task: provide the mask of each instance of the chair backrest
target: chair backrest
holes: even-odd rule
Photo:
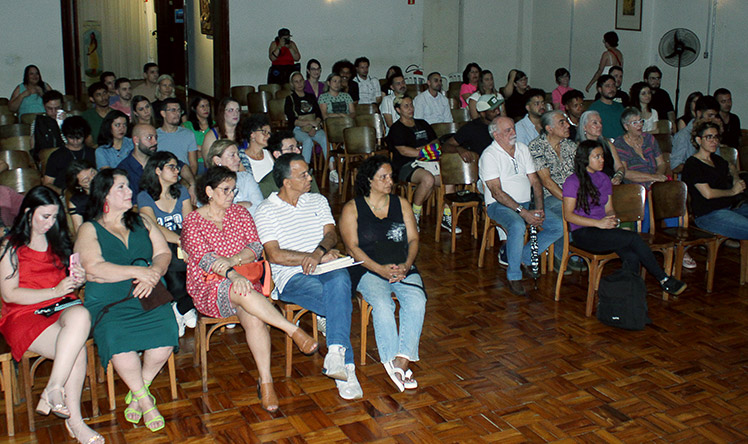
[[[461,108],[459,109],[455,109],[451,110],[452,115],[455,122],[459,123],[460,122],[467,122],[471,121],[468,108]]]
[[[241,106],[246,107],[247,105],[247,94],[255,91],[254,86],[248,85],[242,85],[238,86],[231,86],[231,97],[241,105]]]
[[[293,91],[286,89],[282,89],[278,91],[274,94],[275,99],[280,99],[285,100],[285,98],[291,95]]]
[[[432,125],[432,128],[436,134],[438,138],[440,138],[445,135],[452,134],[456,133],[459,127],[457,123],[453,122],[449,122],[447,123],[436,123]]]
[[[276,98],[269,101],[268,104],[268,110],[271,122],[276,122],[281,123],[287,121],[287,117],[284,111],[285,99],[280,99]]]
[[[8,165],[9,169],[22,168],[36,168],[35,164],[29,152],[20,150],[0,150],[0,160],[5,161]]]
[[[668,181],[664,182],[656,182],[651,185],[649,195],[650,231],[654,234],[656,227],[656,222],[666,218],[682,218],[681,226],[688,226],[687,198],[688,196],[687,185],[681,181]]]
[[[374,114],[378,112],[378,108],[377,104],[373,103],[367,104],[355,104],[355,114],[358,115]]]
[[[748,171],[748,145],[743,145],[738,149],[739,151],[738,157],[739,161],[739,170],[742,171]]]
[[[447,97],[456,99],[458,103],[462,103],[459,100],[459,94],[462,82],[460,81],[454,82],[456,81],[450,81],[450,83],[447,92]]]
[[[9,104],[9,99],[6,97],[0,97],[0,105],[8,106]]]
[[[405,95],[413,99],[420,93],[419,86],[417,85],[406,85],[406,90]]]
[[[376,114],[361,114],[355,116],[355,120],[356,126],[365,126],[370,127],[374,129],[378,139],[383,138],[385,133],[384,122],[381,116],[375,113]]]
[[[451,110],[459,109],[460,107],[460,103],[459,99],[453,97],[449,97],[448,99],[450,111]]]
[[[664,133],[659,133],[653,135],[658,144],[658,146],[661,152],[670,154],[672,151],[672,137],[669,132]]]
[[[344,143],[344,138],[343,131],[347,128],[351,128],[355,126],[355,122],[353,118],[347,115],[345,116],[340,116],[330,117],[325,120],[325,132],[329,143],[339,144]]]
[[[373,128],[366,126],[356,126],[358,127],[345,128],[343,131],[343,135],[346,154],[368,154],[373,153],[376,149],[376,133]]]
[[[10,113],[0,112],[0,126],[3,126],[17,123],[17,119],[16,116]]]
[[[0,185],[4,185],[9,187],[20,193],[24,193],[36,186],[41,184],[41,174],[34,168],[15,168],[17,169],[8,170],[0,173]]]
[[[666,119],[661,119],[657,121],[655,128],[652,132],[654,134],[670,134],[670,129],[672,124],[670,120]]]
[[[644,217],[645,211],[646,190],[641,184],[622,184],[613,186],[612,202],[616,216],[623,222],[636,222],[638,226],[636,231],[640,231],[640,225]]]
[[[440,173],[442,184],[447,185],[464,185],[475,184],[479,178],[478,169],[478,164],[477,159],[467,163],[462,159],[458,153],[443,153],[439,160]]]
[[[262,84],[258,86],[257,91],[264,91],[269,93],[271,97],[273,97],[277,91],[281,90],[281,85],[277,84]]]
[[[20,115],[19,119],[20,123],[26,124],[30,126],[35,120],[36,118],[39,114],[37,113],[27,113]]]
[[[31,149],[30,136],[26,135],[22,136],[16,136],[8,137],[0,139],[0,149],[7,150],[15,150],[30,151]]]
[[[730,147],[722,144],[719,148],[719,155],[731,165],[735,167],[735,168],[739,168],[738,155],[738,149]]]
[[[51,154],[59,148],[56,147],[49,148],[45,148],[39,151],[40,171],[43,175],[46,171],[47,163]]]
[[[14,123],[16,124],[11,124],[0,126],[0,139],[9,137],[20,136],[30,136],[30,125],[21,123]]]
[[[272,93],[266,91],[260,90],[260,91],[248,93],[246,101],[247,103],[249,113],[268,113],[268,103],[272,97]]]

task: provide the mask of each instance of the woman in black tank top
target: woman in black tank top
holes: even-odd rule
[[[388,159],[382,156],[374,156],[364,161],[359,168],[355,184],[357,197],[344,205],[340,224],[341,234],[348,253],[363,264],[350,268],[352,285],[373,308],[373,321],[376,339],[381,361],[398,390],[415,389],[418,385],[409,368],[409,363],[418,360],[418,347],[425,311],[426,296],[421,277],[414,265],[418,250],[418,233],[415,219],[410,204],[404,199],[391,193],[393,184],[392,169]],[[395,304],[391,297],[393,291],[401,307],[399,330],[395,318]]]

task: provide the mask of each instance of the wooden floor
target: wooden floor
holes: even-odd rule
[[[661,301],[655,283],[649,278],[649,309],[653,324],[640,333],[612,329],[584,316],[585,273],[566,277],[561,302],[553,302],[554,275],[544,276],[528,297],[516,297],[503,287],[506,272],[498,266],[495,250],[489,253],[485,269],[476,269],[479,241],[470,239],[467,216],[459,222],[466,231],[458,237],[458,253],[449,254],[449,238],[444,232],[438,245],[433,242],[434,216],[424,219],[419,264],[429,296],[420,349],[421,361],[412,365],[420,389],[399,394],[380,365],[370,324],[367,365],[356,367],[365,398],[350,402],[339,399],[334,383],[320,373],[324,356],[305,357],[295,351],[293,377],[284,379],[283,335],[273,329],[273,372],[281,406],[273,416],[261,410],[255,389],[257,373],[240,327],[216,335],[209,353],[209,392],[202,393],[199,369],[192,366],[193,336],[188,329],[177,357],[178,401],[170,401],[166,371],[154,381],[154,392],[168,425],[158,434],[127,423],[123,416],[125,385],[117,381],[118,409],[87,421],[111,443],[383,442],[402,443],[447,442],[748,442],[748,287],[738,286],[738,250],[721,248],[714,293],[705,294],[704,254],[694,252],[700,267],[683,275],[690,287],[679,297],[667,302]],[[70,442],[61,420],[37,416],[37,432],[29,434],[23,405],[16,407],[17,437],[6,438],[6,426],[0,423],[0,442]],[[359,309],[354,303],[352,343],[358,350],[360,332]],[[100,385],[100,406],[106,405],[104,385]],[[336,214],[340,209],[338,194],[332,195]],[[44,383],[43,378],[35,388],[35,400]],[[91,402],[84,402],[84,409],[90,416]],[[311,320],[302,320],[309,330]]]

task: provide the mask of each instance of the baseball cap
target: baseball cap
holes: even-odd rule
[[[482,112],[495,109],[500,106],[503,102],[503,100],[500,100],[496,95],[492,94],[484,94],[479,97],[476,104],[476,109],[478,112]]]

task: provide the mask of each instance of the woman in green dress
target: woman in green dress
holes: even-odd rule
[[[88,274],[85,304],[91,314],[93,335],[104,367],[111,361],[115,369],[130,390],[125,400],[130,405],[124,410],[127,421],[137,424],[141,418],[152,432],[162,429],[166,423],[155,405],[155,399],[150,393],[148,387],[178,345],[178,327],[170,305],[166,304],[146,312],[138,299],[148,297],[167,269],[171,254],[166,242],[155,222],[132,211],[132,194],[125,171],[120,169],[105,169],[92,181],[86,222],[81,226],[74,250],[80,253],[81,262]],[[137,353],[143,351],[143,363]]]

